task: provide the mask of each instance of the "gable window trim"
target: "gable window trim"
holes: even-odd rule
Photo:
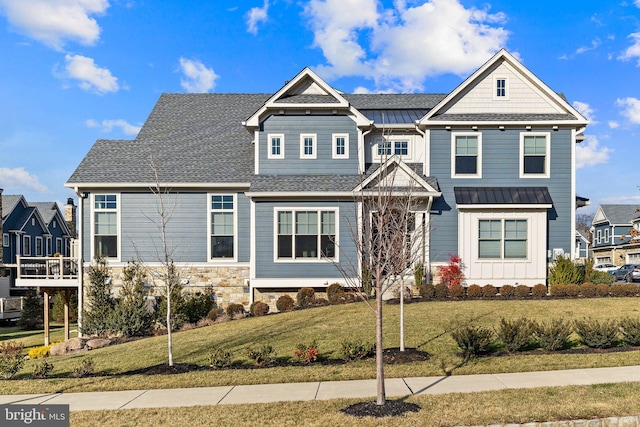
[[[268,152],[268,159],[285,159],[285,138],[284,134],[268,134],[267,140],[268,140],[267,148]]]
[[[493,79],[493,100],[509,100],[509,78],[506,76],[500,76],[496,75]]]
[[[313,133],[300,133],[300,159],[317,159],[317,134]]]
[[[390,157],[395,156],[399,157],[406,161],[411,161],[413,158],[414,137],[410,135],[384,135],[386,136],[376,137],[373,149],[373,156],[374,160],[382,162]]]
[[[275,263],[316,263],[339,262],[339,207],[276,207],[274,211],[274,232],[273,249]],[[324,252],[330,252],[330,256],[325,256]],[[306,249],[300,245],[307,245]]]
[[[349,159],[349,133],[333,133],[332,136],[332,159]]]
[[[120,193],[94,193],[91,198],[91,259],[96,258],[98,256],[103,256],[107,259],[119,261],[121,254],[121,244],[122,240],[121,233],[121,197]],[[111,248],[110,252],[115,251],[115,256],[111,256],[103,254],[101,249],[97,247],[98,239],[108,239],[112,245],[115,236],[115,248]],[[62,239],[56,238],[56,246],[57,246],[60,239],[60,250],[56,247],[57,252],[63,254]],[[99,215],[110,222],[106,224],[102,224],[96,220]],[[96,233],[96,227],[104,228],[109,233]],[[115,224],[115,234],[113,229]]]
[[[208,208],[207,234],[208,232],[207,256],[208,262],[212,263],[237,262],[238,252],[238,224],[237,193],[229,193],[220,192],[207,194]],[[227,245],[230,237],[231,239],[231,256],[228,251],[224,256],[214,252],[214,243],[222,245],[227,241]],[[213,224],[216,217],[225,222],[218,225]],[[228,233],[231,226],[233,228],[231,234]],[[231,224],[227,221],[231,217]]]
[[[529,131],[520,133],[520,178],[550,178],[550,159],[551,155],[550,150],[550,132],[532,132]],[[533,165],[529,167],[541,166],[545,170],[541,173],[525,172],[527,160],[533,161],[537,158],[544,156],[537,152],[540,148],[535,139],[534,140],[534,152],[525,152],[525,146],[526,142],[529,138],[537,138],[538,137],[545,137],[544,151],[545,150],[543,163],[541,164],[537,160],[537,165]]]
[[[451,132],[451,178],[470,178],[468,179],[482,178],[482,133],[478,132]],[[457,169],[459,164],[458,160],[461,160],[460,165],[462,162],[462,157],[472,157],[476,156],[476,169],[475,173],[458,173]],[[472,150],[470,155],[468,145],[465,150],[461,147],[461,153],[459,154],[457,150],[458,146],[457,142],[459,137],[461,142],[464,137],[469,142],[470,138],[475,138],[476,144],[475,155]]]

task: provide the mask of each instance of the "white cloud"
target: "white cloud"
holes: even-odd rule
[[[109,92],[116,92],[120,89],[116,76],[115,78],[107,68],[98,68],[92,58],[79,55],[66,55],[65,58],[66,63],[64,72],[58,74],[54,69],[54,74],[60,78],[64,78],[73,79],[78,81],[78,86],[84,90],[101,94]]]
[[[618,122],[614,121],[609,121],[608,124],[609,128],[614,129],[616,129],[620,126]]]
[[[266,22],[268,18],[269,0],[265,0],[262,8],[258,7],[254,7],[250,9],[246,16],[247,24],[247,31],[255,35],[258,31],[257,27],[259,23]]]
[[[640,124],[640,99],[630,97],[622,99],[617,99],[616,104],[624,109],[620,113],[627,118],[632,124]]]
[[[179,59],[181,71],[185,76],[181,80],[181,85],[188,93],[205,93],[214,89],[216,81],[219,77],[212,68],[208,68],[198,60],[192,60],[184,58]]]
[[[591,50],[592,50],[596,49],[601,43],[601,39],[597,38],[592,41],[591,46],[583,46],[579,48],[576,50],[576,54],[582,54]]]
[[[591,124],[596,124],[595,119],[594,111],[592,107],[588,104],[583,102],[578,101],[574,101],[573,103],[573,107],[577,109],[585,118],[591,122]]]
[[[311,0],[305,10],[312,23],[315,45],[323,51],[328,64],[316,67],[319,74],[328,79],[352,75],[362,75],[374,80],[378,88],[406,91],[420,90],[425,78],[445,73],[466,74],[474,70],[505,45],[509,33],[499,25],[506,21],[503,13],[490,14],[487,10],[467,9],[457,0],[430,0],[414,7],[407,7],[405,1],[396,1],[394,9],[379,10],[377,0]]]
[[[6,168],[0,168],[0,187],[13,193],[20,193],[24,190],[31,190],[40,193],[49,193],[49,188],[39,182],[38,176],[28,173],[23,167],[13,168],[14,169]]]
[[[57,50],[62,50],[66,40],[73,40],[85,45],[93,45],[100,37],[100,28],[97,22],[90,16],[104,13],[109,6],[109,0],[0,0],[0,10],[16,31]]]
[[[640,68],[640,32],[636,33],[632,33],[627,37],[633,40],[632,44],[618,59],[624,60],[628,60],[636,58],[639,60],[637,64]]]
[[[93,119],[86,120],[86,125],[89,127],[100,127],[103,132],[111,132],[115,128],[120,128],[125,135],[137,135],[141,128],[141,126],[132,125],[122,119],[112,120],[103,120],[101,123]]]
[[[610,154],[613,150],[607,147],[600,147],[597,137],[593,136],[587,136],[585,140],[576,146],[576,168],[586,167],[608,162]]]

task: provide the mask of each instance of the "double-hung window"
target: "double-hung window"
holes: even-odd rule
[[[268,159],[283,159],[285,156],[284,138],[284,134],[268,134]]]
[[[10,238],[8,233],[3,233],[3,245],[4,247],[8,247],[9,246]]]
[[[521,134],[521,144],[520,173],[521,177],[549,177],[549,163],[550,159],[549,152],[549,133],[532,133],[529,132]]]
[[[211,258],[215,260],[235,258],[235,196],[230,194],[225,195],[211,195],[211,203],[210,207],[211,213]]]
[[[63,255],[62,248],[63,248],[62,243],[63,243],[62,238],[56,238],[56,253]]]
[[[53,255],[52,237],[48,236],[46,240],[46,256],[50,256]]]
[[[475,133],[452,133],[452,177],[471,178],[480,178],[482,174],[481,172],[482,166],[482,147],[481,134]]]
[[[484,220],[480,219],[479,224],[478,257],[481,259],[523,259],[527,258],[527,245],[528,237],[527,220],[513,219],[498,219]]]
[[[300,134],[300,159],[315,159],[317,156],[317,150],[316,141],[317,137],[316,134]]]
[[[116,194],[96,194],[94,197],[94,255],[98,257],[118,258],[118,250],[118,199]],[[56,247],[56,251],[61,253],[62,248]]]
[[[43,241],[42,237],[38,236],[35,239],[35,255],[40,257],[43,256]]]
[[[500,77],[496,76],[494,79],[494,85],[493,100],[508,100],[509,98],[508,81],[508,77]]]
[[[349,159],[349,134],[333,134],[332,137],[333,142],[332,151],[332,158],[337,159]]]
[[[337,210],[325,210],[293,209],[276,211],[276,258],[280,260],[293,260],[336,259],[336,224]]]
[[[23,235],[23,243],[22,254],[25,256],[31,256],[31,236],[27,235]]]

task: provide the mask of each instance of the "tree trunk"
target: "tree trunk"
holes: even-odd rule
[[[171,314],[171,291],[170,286],[167,291],[167,315],[166,319],[167,327],[167,333],[168,355],[168,366],[173,367],[172,343],[172,331],[171,318],[170,320]]]
[[[376,363],[377,396],[377,405],[383,406],[386,402],[386,396],[384,378],[383,353],[382,303],[382,298],[380,286],[377,286],[376,293]]]
[[[400,299],[400,351],[403,352],[405,351],[404,334],[404,285],[402,280],[400,286],[400,293],[399,291]]]

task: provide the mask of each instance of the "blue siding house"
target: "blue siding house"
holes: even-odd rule
[[[413,188],[417,197],[412,244],[419,248],[426,271],[434,273],[453,254],[461,255],[468,284],[526,284],[546,283],[548,259],[561,254],[575,255],[575,145],[582,140],[587,120],[561,95],[549,88],[507,51],[501,50],[449,94],[345,94],[332,87],[307,67],[273,94],[162,94],[135,141],[97,140],[65,185],[75,190],[79,198],[79,262],[86,267],[96,256],[104,256],[116,271],[135,258],[152,268],[159,265],[158,203],[172,207],[167,236],[186,287],[213,287],[219,303],[273,301],[278,294],[308,286],[320,289],[345,279],[341,271],[358,264],[356,219],[362,215],[356,196],[379,187],[391,169],[397,176],[396,186]],[[411,265],[406,274],[413,277]]]
[[[631,236],[632,227],[640,231],[640,212],[637,205],[621,204],[604,204],[598,206],[592,222],[593,254],[596,264],[605,263],[612,263],[616,265],[631,264],[640,264],[640,240]]]

